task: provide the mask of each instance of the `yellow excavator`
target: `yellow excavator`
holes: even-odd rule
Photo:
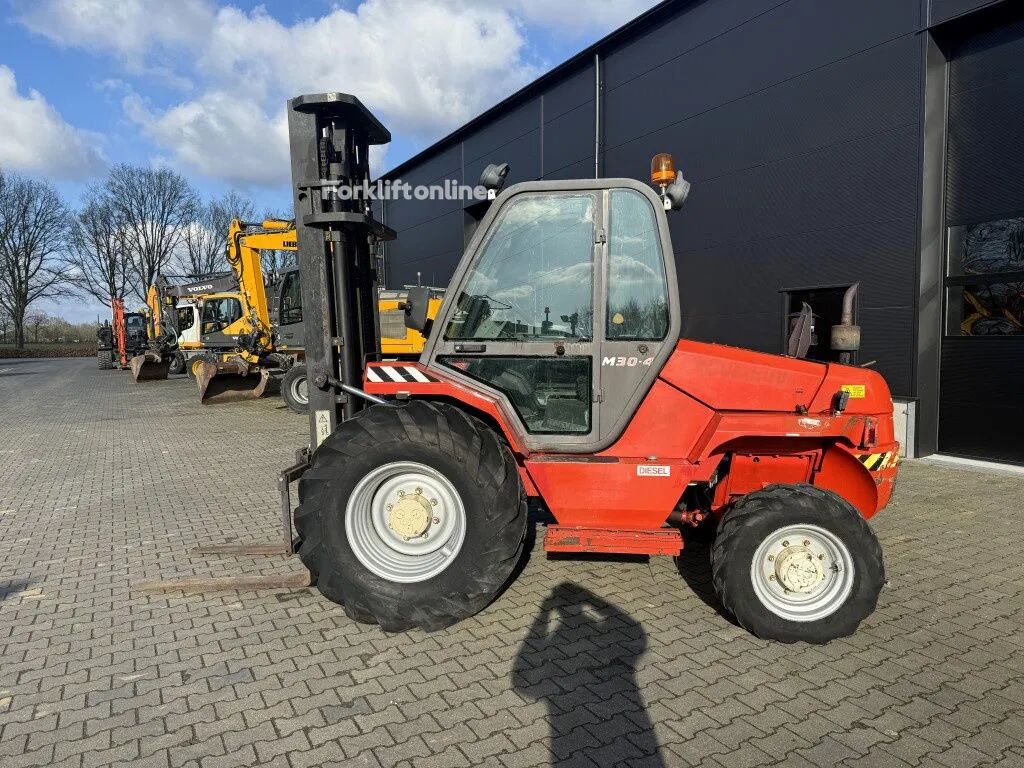
[[[201,302],[199,333],[203,351],[191,357],[186,370],[197,381],[201,402],[210,403],[256,398],[262,395],[275,374],[283,374],[303,359],[301,315],[290,310],[298,291],[298,269],[292,266],[268,281],[262,269],[261,252],[266,250],[291,251],[296,250],[295,229],[291,222],[269,219],[259,224],[250,224],[236,219],[231,222],[228,234],[227,260],[235,281],[237,294],[206,297]],[[275,316],[272,322],[272,299]]]
[[[185,370],[197,381],[201,403],[214,403],[259,398],[272,382],[278,383],[284,403],[293,411],[304,413],[308,410],[308,388],[304,363],[304,340],[300,275],[297,265],[289,267],[267,280],[262,269],[261,251],[296,251],[294,222],[269,219],[257,225],[237,220],[232,221],[229,230],[227,259],[237,284],[238,299],[227,296],[204,296],[200,301],[200,339],[202,351],[190,357]],[[404,328],[404,291],[391,291],[380,294],[378,305],[381,320],[382,352],[387,357],[419,356],[424,344],[424,336]],[[430,305],[434,317],[440,307],[443,292],[434,291]]]
[[[148,341],[147,348],[139,350],[129,363],[136,383],[167,379],[168,374],[179,374],[185,372],[188,359],[201,352],[204,345],[200,337],[198,317],[205,300],[228,296],[241,302],[234,276],[230,273],[215,273],[188,280],[175,282],[159,274],[147,292],[146,305],[139,311],[145,318]]]

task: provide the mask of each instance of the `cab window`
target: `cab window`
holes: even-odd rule
[[[189,306],[185,307],[177,308],[178,332],[183,332],[192,328],[195,323],[195,312],[194,307]]]
[[[222,330],[238,320],[242,317],[242,309],[238,299],[227,297],[207,300],[203,307],[203,333],[210,333]]]
[[[608,297],[605,332],[607,340],[661,340],[665,338],[669,325],[668,288],[658,228],[651,204],[642,194],[630,189],[615,189],[610,192],[608,259]]]
[[[589,194],[561,193],[524,195],[509,203],[484,246],[457,300],[456,310],[446,329],[445,338],[463,340],[591,340],[593,331],[593,259],[595,236],[595,197]]]
[[[302,322],[302,312],[301,287],[299,277],[300,273],[296,270],[286,274],[281,292],[281,299],[280,322],[282,326]]]

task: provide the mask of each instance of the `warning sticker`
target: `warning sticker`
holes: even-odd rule
[[[848,393],[851,399],[861,399],[865,398],[865,385],[861,384],[846,384],[841,385],[840,389]]]
[[[315,423],[316,425],[316,443],[318,447],[331,433],[330,414],[329,410],[317,410]]]

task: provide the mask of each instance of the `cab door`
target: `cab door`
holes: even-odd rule
[[[178,344],[181,349],[193,349],[200,346],[199,325],[197,321],[197,308],[192,302],[183,302],[176,305],[178,330]]]
[[[488,213],[471,242],[431,334],[423,360],[447,370],[454,377],[499,395],[514,418],[521,440],[531,451],[583,453],[603,450],[620,435],[674,349],[680,326],[677,287],[668,227],[660,201],[648,187],[628,178],[579,182],[532,182],[511,187]]]
[[[241,326],[239,322],[243,316],[241,303],[236,296],[214,296],[205,299],[202,306],[201,323],[200,332],[203,346],[215,348],[230,348],[235,346]]]
[[[678,342],[681,322],[673,253],[664,210],[656,196],[644,185],[610,188],[605,195],[607,240],[603,263],[603,326],[597,331],[601,410],[599,437],[602,447],[617,438],[628,424]]]
[[[296,268],[285,272],[279,290],[277,300],[278,348],[284,351],[304,348],[304,337],[300,277],[300,271]]]
[[[600,407],[594,333],[603,323],[603,305],[598,301],[603,241],[603,199],[599,190],[562,188],[557,184],[541,182],[510,189],[498,210],[489,212],[469,247],[466,260],[452,283],[457,287],[445,300],[424,359],[474,386],[499,394],[513,418],[525,444],[534,450],[551,449],[585,450],[598,436]]]

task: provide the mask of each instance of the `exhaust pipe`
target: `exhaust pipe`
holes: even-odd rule
[[[269,372],[263,368],[255,368],[239,357],[223,362],[204,361],[198,365],[197,380],[201,404],[217,404],[256,399],[262,396],[267,389],[270,378]]]
[[[852,353],[860,349],[860,327],[853,324],[853,314],[854,302],[858,294],[859,282],[850,286],[845,292],[843,298],[841,320],[839,325],[832,326],[830,341],[832,350],[840,352],[840,363],[849,364],[852,359]]]
[[[131,357],[129,365],[134,381],[138,383],[149,381],[167,380],[171,361],[154,351],[146,351],[145,353]]]

